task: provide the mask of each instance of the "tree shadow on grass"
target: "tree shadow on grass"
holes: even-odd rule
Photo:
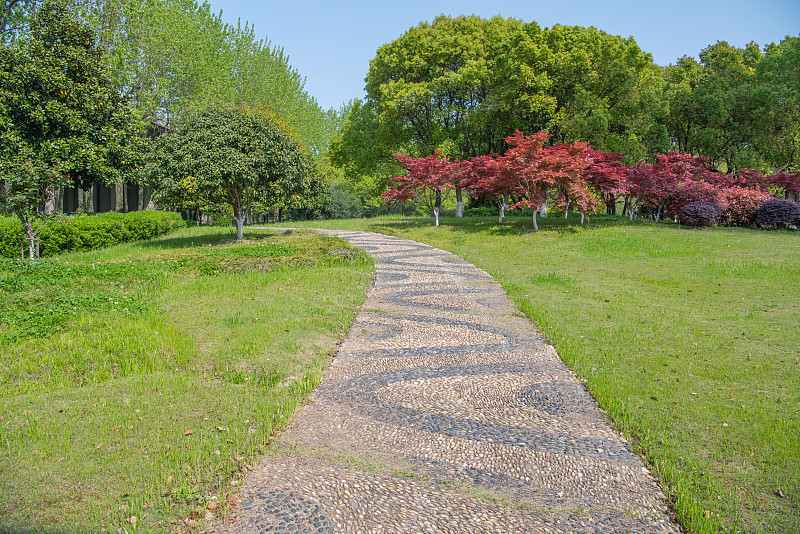
[[[440,227],[450,227],[465,233],[484,234],[502,236],[530,234],[536,233],[530,216],[511,215],[504,218],[503,222],[499,223],[497,217],[466,217],[462,218],[448,217],[440,217]],[[569,235],[611,226],[637,226],[644,223],[631,221],[626,217],[620,216],[596,215],[591,217],[590,221],[580,225],[580,214],[571,214],[566,220],[562,213],[557,212],[545,218],[537,217],[539,232],[555,232],[561,235]],[[383,220],[367,227],[367,231],[392,235],[395,230],[404,230],[433,228],[433,219],[420,217],[392,220]]]

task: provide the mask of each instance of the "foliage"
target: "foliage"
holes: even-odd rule
[[[800,224],[800,203],[789,200],[777,199],[772,199],[762,204],[758,209],[756,217],[756,223],[762,227],[783,227],[796,226]]]
[[[32,21],[30,33],[8,47],[0,47],[0,121],[4,129],[0,141],[0,170],[5,186],[4,200],[7,211],[15,213],[23,223],[31,243],[31,257],[33,257],[33,222],[44,210],[45,205],[60,186],[72,185],[85,189],[96,183],[104,184],[117,183],[131,174],[140,162],[143,147],[139,121],[112,84],[105,67],[102,50],[96,46],[94,33],[69,10],[65,0],[50,0],[40,7]]]
[[[666,114],[666,106],[657,100],[661,81],[650,55],[643,52],[631,38],[625,39],[591,28],[556,26],[548,29],[514,19],[440,16],[430,23],[424,22],[378,50],[366,78],[367,102],[374,114],[372,123],[386,149],[424,156],[441,149],[448,157],[466,159],[507,150],[504,140],[512,130],[551,131],[555,142],[589,141],[598,148],[627,153],[632,161],[662,147],[644,140],[660,138],[653,125]]]
[[[328,194],[328,200],[324,207],[325,215],[330,218],[337,219],[360,218],[363,214],[363,209],[361,200],[352,193],[349,188],[342,184],[336,184],[331,187]]]
[[[113,212],[87,215],[72,215],[46,222],[36,222],[33,228],[39,232],[41,256],[52,256],[69,252],[94,250],[126,242],[148,239],[169,233],[186,225],[179,214],[172,212],[139,211],[122,214]],[[25,234],[25,229],[16,217],[0,217],[0,257],[14,258],[20,256],[20,240]]]
[[[154,199],[165,206],[184,203],[186,196],[185,181],[191,176],[194,198],[203,205],[229,215],[237,222],[237,239],[242,239],[244,219],[255,201],[271,205],[303,201],[316,191],[308,157],[297,139],[278,115],[268,110],[221,107],[208,109],[181,123],[178,128],[160,137],[148,159],[145,171],[148,185],[154,190]]]
[[[711,203],[717,205],[721,205],[720,191],[717,187],[702,180],[697,181],[688,181],[679,185],[668,199],[665,206],[665,210],[664,214],[668,217],[675,217],[682,214],[686,206],[691,203],[702,202]]]
[[[301,137],[313,159],[322,156],[339,121],[338,114],[332,110],[324,111],[305,88],[305,78],[289,64],[288,58],[282,49],[266,40],[257,40],[253,26],[249,24],[228,25],[222,22],[220,14],[211,13],[209,4],[193,0],[161,1],[104,0],[90,4],[88,17],[100,36],[101,44],[108,50],[113,78],[124,96],[130,99],[145,118],[157,129],[171,129],[187,115],[223,103],[239,107],[270,107],[283,117]]]
[[[450,190],[454,188],[454,181],[459,171],[458,163],[452,163],[449,159],[441,157],[441,153],[437,151],[432,155],[420,158],[415,158],[401,154],[395,154],[395,158],[409,170],[405,175],[392,178],[393,186],[382,196],[388,204],[394,201],[402,203],[422,196],[424,204],[434,213],[435,221],[435,226],[439,226],[439,216],[442,203]]]
[[[680,221],[683,225],[698,227],[715,225],[720,218],[722,214],[720,207],[716,203],[703,201],[691,202],[683,206],[680,215]]]
[[[789,199],[791,196],[796,201],[800,200],[800,173],[790,174],[784,172],[780,172],[769,176],[765,178],[765,182],[775,188],[779,194],[783,194],[784,198]]]
[[[767,45],[763,50],[753,41],[741,49],[721,40],[700,51],[699,60],[684,56],[665,70],[665,96],[670,108],[667,126],[672,140],[680,151],[703,155],[732,174],[744,167],[756,168],[769,167],[777,170],[797,171],[797,155],[799,147],[800,85],[793,74],[800,65],[800,38],[789,36],[778,44]]]
[[[755,189],[751,189],[737,186],[719,189],[719,200],[722,211],[722,223],[727,226],[737,226],[746,227],[754,225],[758,208],[765,202],[772,198],[769,193]]]

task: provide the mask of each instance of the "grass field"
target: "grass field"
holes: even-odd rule
[[[344,337],[371,279],[374,264],[366,254],[337,239],[308,232],[278,233],[250,230],[243,244],[224,243],[231,229],[188,229],[162,239],[119,246],[111,249],[33,262],[0,261],[0,504],[0,532],[156,532],[201,528],[204,516],[224,513],[236,481],[268,446],[272,435],[318,382],[335,345]]]
[[[683,525],[695,532],[800,532],[800,232],[716,228],[705,231],[684,229],[668,224],[628,223],[624,218],[592,217],[592,225],[579,226],[576,219],[553,216],[540,220],[540,232],[533,232],[529,218],[509,218],[502,224],[491,218],[443,219],[441,227],[432,228],[432,219],[392,219],[316,222],[317,226],[370,230],[402,236],[448,250],[481,267],[499,281],[516,303],[540,328],[658,475]]]

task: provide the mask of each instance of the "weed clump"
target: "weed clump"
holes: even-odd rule
[[[680,219],[682,224],[695,227],[706,227],[716,224],[722,214],[720,207],[716,204],[711,202],[700,201],[698,202],[692,202],[684,206]]]
[[[772,199],[762,204],[757,211],[756,221],[759,227],[776,227],[780,228],[787,227],[796,227],[800,222],[800,203],[788,200],[778,199]]]

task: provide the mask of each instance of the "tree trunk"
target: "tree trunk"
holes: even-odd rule
[[[124,194],[125,184],[126,183],[123,182],[115,184],[114,188],[115,194],[114,211],[118,212],[124,212]]]
[[[533,226],[535,231],[538,231],[537,216],[537,211],[535,208],[533,211]]]
[[[580,224],[583,225],[585,220],[585,213],[583,212],[581,212],[581,219]]]
[[[435,226],[438,227],[439,225],[439,214],[440,208],[442,201],[441,191],[437,190],[435,199],[434,210],[433,208],[435,219]]]
[[[464,205],[462,197],[462,190],[460,187],[456,189],[456,203],[457,201],[456,217],[459,218],[463,217],[463,207]]]
[[[569,208],[570,201],[567,201],[565,208],[564,218],[566,219],[568,218]]]
[[[236,224],[236,240],[243,240],[243,230],[245,215],[241,215],[238,217],[234,216],[233,218]]]
[[[502,203],[500,207],[499,223],[502,223],[505,215],[505,211],[508,207],[508,199],[509,199],[508,195],[503,195]]]
[[[540,208],[540,215],[542,218],[546,218],[547,216],[547,203],[545,202]]]

